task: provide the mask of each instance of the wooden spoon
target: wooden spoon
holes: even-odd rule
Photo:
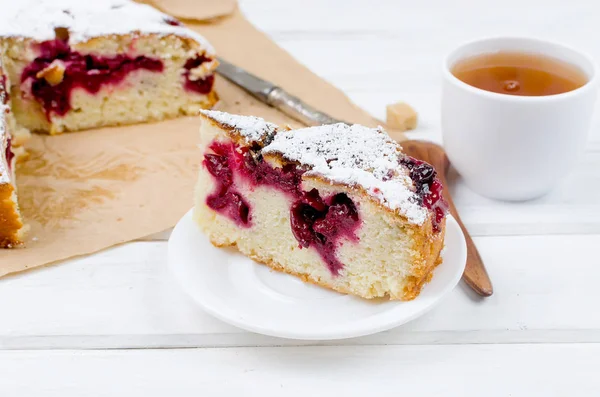
[[[443,148],[436,144],[429,142],[413,140],[401,141],[404,153],[417,159],[425,161],[434,166],[443,185],[443,195],[449,205],[449,210],[460,226],[465,237],[467,245],[467,262],[463,277],[466,283],[476,292],[480,295],[486,297],[493,294],[493,288],[485,267],[475,245],[460,218],[458,214],[455,206],[451,198],[446,179],[446,175],[450,167],[450,162]]]

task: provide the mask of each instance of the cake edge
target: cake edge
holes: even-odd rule
[[[0,224],[0,248],[13,248],[23,246],[26,232],[26,228],[18,211],[18,205],[16,202],[16,195],[15,188],[9,183],[0,184],[0,213],[2,217]]]

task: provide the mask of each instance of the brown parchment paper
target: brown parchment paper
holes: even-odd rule
[[[55,136],[34,135],[27,146],[31,157],[17,167],[19,201],[26,222],[30,227],[25,248],[0,251],[0,276],[90,253],[171,228],[193,205],[193,189],[200,160],[197,148],[199,120],[196,116],[157,123],[94,130]],[[233,0],[144,0],[184,20],[188,25],[208,38],[222,57],[283,87],[312,105],[341,119],[372,126],[381,123],[350,102],[344,94],[312,73],[251,25],[238,10]],[[260,116],[278,124],[299,125],[278,111],[255,100],[242,90],[218,76],[216,88],[221,100],[216,108],[234,113]]]

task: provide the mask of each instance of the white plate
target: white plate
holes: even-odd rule
[[[192,219],[191,210],[177,224],[169,240],[169,262],[171,271],[186,292],[206,311],[220,320],[246,330],[262,334],[286,338],[312,340],[340,339],[366,335],[386,330],[405,323],[423,314],[430,309],[454,288],[460,279],[466,263],[466,245],[464,237],[456,221],[450,215],[447,221],[446,246],[442,254],[444,262],[436,268],[432,281],[426,285],[416,299],[408,302],[390,301],[375,302],[335,292],[303,282],[296,277],[270,270],[267,266],[256,263],[233,249],[214,248]]]

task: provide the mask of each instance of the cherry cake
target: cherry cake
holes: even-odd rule
[[[215,246],[234,246],[245,255],[276,270],[291,274],[310,282],[341,292],[368,298],[387,298],[397,300],[411,300],[417,296],[439,262],[445,234],[446,204],[441,194],[442,187],[432,166],[402,154],[401,148],[385,131],[356,125],[336,124],[295,130],[283,129],[256,117],[238,116],[216,111],[202,111],[201,137],[202,164],[196,189],[194,219]]]
[[[127,0],[17,0],[4,8],[0,16],[0,54],[10,82],[11,107],[18,123],[29,130],[46,132],[52,134],[85,129],[160,120],[182,115],[196,114],[198,109],[211,107],[218,99],[213,89],[214,77],[213,73],[218,63],[213,49],[203,37],[185,27],[178,21],[146,5]]]

